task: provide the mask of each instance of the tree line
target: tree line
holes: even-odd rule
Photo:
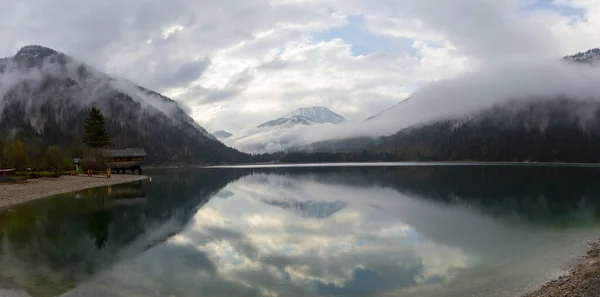
[[[39,168],[65,170],[71,169],[72,165],[72,161],[64,150],[58,146],[54,145],[45,147],[40,154],[38,149],[32,150],[27,150],[22,140],[18,138],[11,140],[0,140],[0,167],[5,168],[16,168],[22,170],[29,168]]]
[[[58,145],[50,145],[40,147],[40,143],[35,139],[17,135],[9,139],[8,137],[0,138],[0,168],[15,168],[21,170],[30,169],[45,169],[68,170],[73,168],[73,161],[71,156],[81,156],[85,154],[86,149],[80,145],[74,144],[71,148],[65,149]],[[98,149],[108,146],[110,143],[110,138],[105,128],[105,120],[99,109],[92,107],[88,117],[85,122],[83,139],[83,143],[87,145],[90,149],[95,150],[93,154],[98,155]]]

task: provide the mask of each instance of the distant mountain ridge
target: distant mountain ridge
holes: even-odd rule
[[[105,117],[107,130],[112,139],[111,147],[121,148],[128,147],[144,147],[148,153],[148,161],[153,163],[204,162],[242,162],[250,157],[224,145],[199,125],[172,99],[123,79],[114,78],[51,48],[35,45],[22,47],[14,56],[0,60],[0,140],[18,138],[24,142],[29,154],[35,156],[43,153],[45,147],[56,145],[66,150],[70,155],[79,156],[85,147],[82,140],[84,122],[92,105],[98,107]]]
[[[345,118],[325,107],[321,106],[316,106],[312,107],[304,108],[299,108],[293,111],[289,114],[283,116],[283,118],[288,117],[301,116],[309,119],[315,123],[321,124],[328,123],[339,124],[345,121]]]
[[[401,160],[441,161],[452,160],[507,161],[566,162],[600,162],[600,157],[597,153],[600,148],[600,102],[595,101],[573,100],[561,97],[555,99],[533,100],[525,102],[510,101],[482,111],[469,117],[442,120],[406,128],[388,137],[383,137],[365,147],[366,151],[391,153]]]
[[[581,52],[573,55],[567,56],[566,56],[562,59],[564,59],[568,61],[582,63],[595,63],[599,61],[600,59],[600,48],[595,48],[589,50],[585,52]]]
[[[564,60],[577,63],[583,63],[592,64],[596,63],[600,61],[600,48],[595,48],[589,50],[572,55],[568,55],[562,58]],[[369,121],[377,119],[382,117],[382,115],[386,114],[402,105],[402,103],[406,102],[411,99],[409,97],[394,105],[372,116],[368,117],[365,121]]]
[[[350,153],[363,152],[375,155],[387,154],[394,160],[410,161],[414,160],[431,161],[464,160],[493,161],[587,162],[600,162],[595,152],[600,150],[600,107],[600,95],[584,97],[579,93],[559,94],[551,97],[506,99],[500,103],[462,116],[450,116],[407,126],[390,135],[370,139],[366,137],[353,137],[325,140],[297,147],[288,151],[311,153]],[[415,109],[407,109],[419,99],[409,98],[365,120],[364,124],[383,119],[389,123]],[[594,65],[600,61],[600,47],[565,57],[563,61]],[[312,162],[309,157],[302,162]]]
[[[299,125],[310,125],[331,123],[332,124],[339,124],[345,121],[345,118],[325,107],[321,106],[312,106],[314,107],[300,108],[295,110],[277,119],[269,121],[257,126],[257,128],[276,127],[282,127],[287,128]]]

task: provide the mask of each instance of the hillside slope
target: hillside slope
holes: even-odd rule
[[[558,98],[554,100],[520,102],[511,102],[491,108],[468,118],[444,120],[412,127],[400,131],[392,136],[384,137],[367,147],[368,151],[393,153],[400,160],[467,160],[490,161],[528,161],[551,162],[600,162],[600,103],[595,101],[581,101]]]
[[[144,147],[148,153],[148,161],[152,163],[172,163],[189,162],[200,163],[241,162],[247,160],[248,156],[224,145],[199,125],[173,100],[124,79],[114,78],[55,50],[40,46],[25,46],[13,57],[0,60],[0,140],[18,138],[24,141],[27,151],[33,155],[40,155],[47,146],[58,145],[71,155],[79,155],[85,147],[82,143],[84,122],[91,106],[99,107],[106,119],[106,127],[111,139],[111,147],[119,148],[134,147]]]

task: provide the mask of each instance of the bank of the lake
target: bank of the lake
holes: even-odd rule
[[[31,179],[21,183],[4,183],[0,184],[0,209],[26,202],[51,196],[61,194],[77,191],[85,189],[119,184],[137,181],[147,179],[147,176],[139,175],[118,175],[114,174],[110,179],[104,176],[98,175],[91,177],[85,175],[71,176],[62,176],[58,178],[49,178]]]
[[[572,268],[569,274],[562,276],[555,280],[548,282],[536,291],[526,295],[523,297],[560,297],[564,296],[575,297],[600,296],[600,240],[596,240],[590,243],[590,248],[579,264]]]

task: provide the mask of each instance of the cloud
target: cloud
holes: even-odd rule
[[[211,130],[228,130],[237,135],[244,130],[300,107],[324,105],[352,120],[363,119],[399,102],[422,86],[491,65],[549,57],[558,57],[600,44],[596,28],[600,23],[600,6],[593,1],[579,0],[556,0],[545,6],[530,0],[481,1],[477,0],[440,1],[430,0],[394,1],[390,0],[356,1],[334,0],[312,1],[262,0],[233,1],[205,0],[144,1],[134,0],[123,3],[115,0],[78,2],[69,0],[57,4],[38,0],[3,2],[2,9],[9,12],[0,21],[0,56],[10,56],[24,44],[42,44],[74,56],[100,70],[129,79],[146,87],[168,95],[182,103],[199,123]]]
[[[485,200],[465,197],[450,188],[432,187],[442,173],[427,167],[420,170],[400,168],[386,170],[362,168],[335,173],[329,170],[308,172],[252,173],[228,185],[222,190],[232,194],[228,199],[213,199],[200,208],[185,229],[167,241],[98,274],[65,296],[72,296],[84,292],[103,292],[106,283],[111,283],[112,295],[123,296],[140,290],[191,296],[197,292],[210,292],[211,296],[267,295],[278,296],[364,295],[441,296],[471,296],[486,291],[490,296],[517,295],[534,281],[542,280],[552,276],[539,274],[540,270],[554,269],[559,264],[542,257],[534,257],[541,249],[558,259],[571,250],[563,248],[596,231],[568,232],[572,238],[557,241],[557,233],[553,227],[528,225],[522,218],[530,216],[515,210],[513,201],[504,199],[492,205],[476,203]],[[295,217],[293,209],[265,203],[265,201],[278,201],[282,204],[316,201],[322,209],[304,209],[316,215]],[[317,216],[337,200],[347,205],[330,216]],[[500,257],[510,264],[510,273],[496,260]],[[531,199],[543,205],[545,200],[534,195]],[[481,177],[480,169],[470,172]],[[413,178],[420,182],[411,183]]]
[[[233,137],[227,140],[228,144],[250,152],[271,152],[330,139],[342,139],[347,137],[366,136],[375,137],[392,134],[404,128],[423,123],[459,117],[468,117],[482,110],[511,101],[513,105],[530,100],[552,100],[563,97],[575,100],[589,100],[600,102],[600,87],[597,83],[600,79],[600,67],[572,63],[558,59],[524,62],[500,65],[462,74],[455,78],[435,82],[422,87],[410,95],[410,99],[399,104],[372,121],[352,121],[339,125],[298,126],[289,129],[253,130],[245,136]]]
[[[176,87],[189,84],[189,83],[198,79],[210,65],[210,59],[198,59],[198,60],[181,63],[181,64],[169,62],[164,62],[156,66],[161,66],[159,70],[156,71],[158,75],[154,76],[149,83],[150,86],[154,86],[160,89],[164,88],[165,86],[172,87]],[[175,64],[175,68],[171,67]]]
[[[561,55],[556,49],[558,41],[546,28],[524,17],[519,8],[519,1],[514,0],[500,1],[484,1],[474,0],[442,1],[426,0],[424,1],[408,1],[406,6],[408,14],[416,16],[431,29],[442,34],[445,38],[449,40],[465,55],[487,62],[499,62],[529,59],[536,56],[544,58]]]

